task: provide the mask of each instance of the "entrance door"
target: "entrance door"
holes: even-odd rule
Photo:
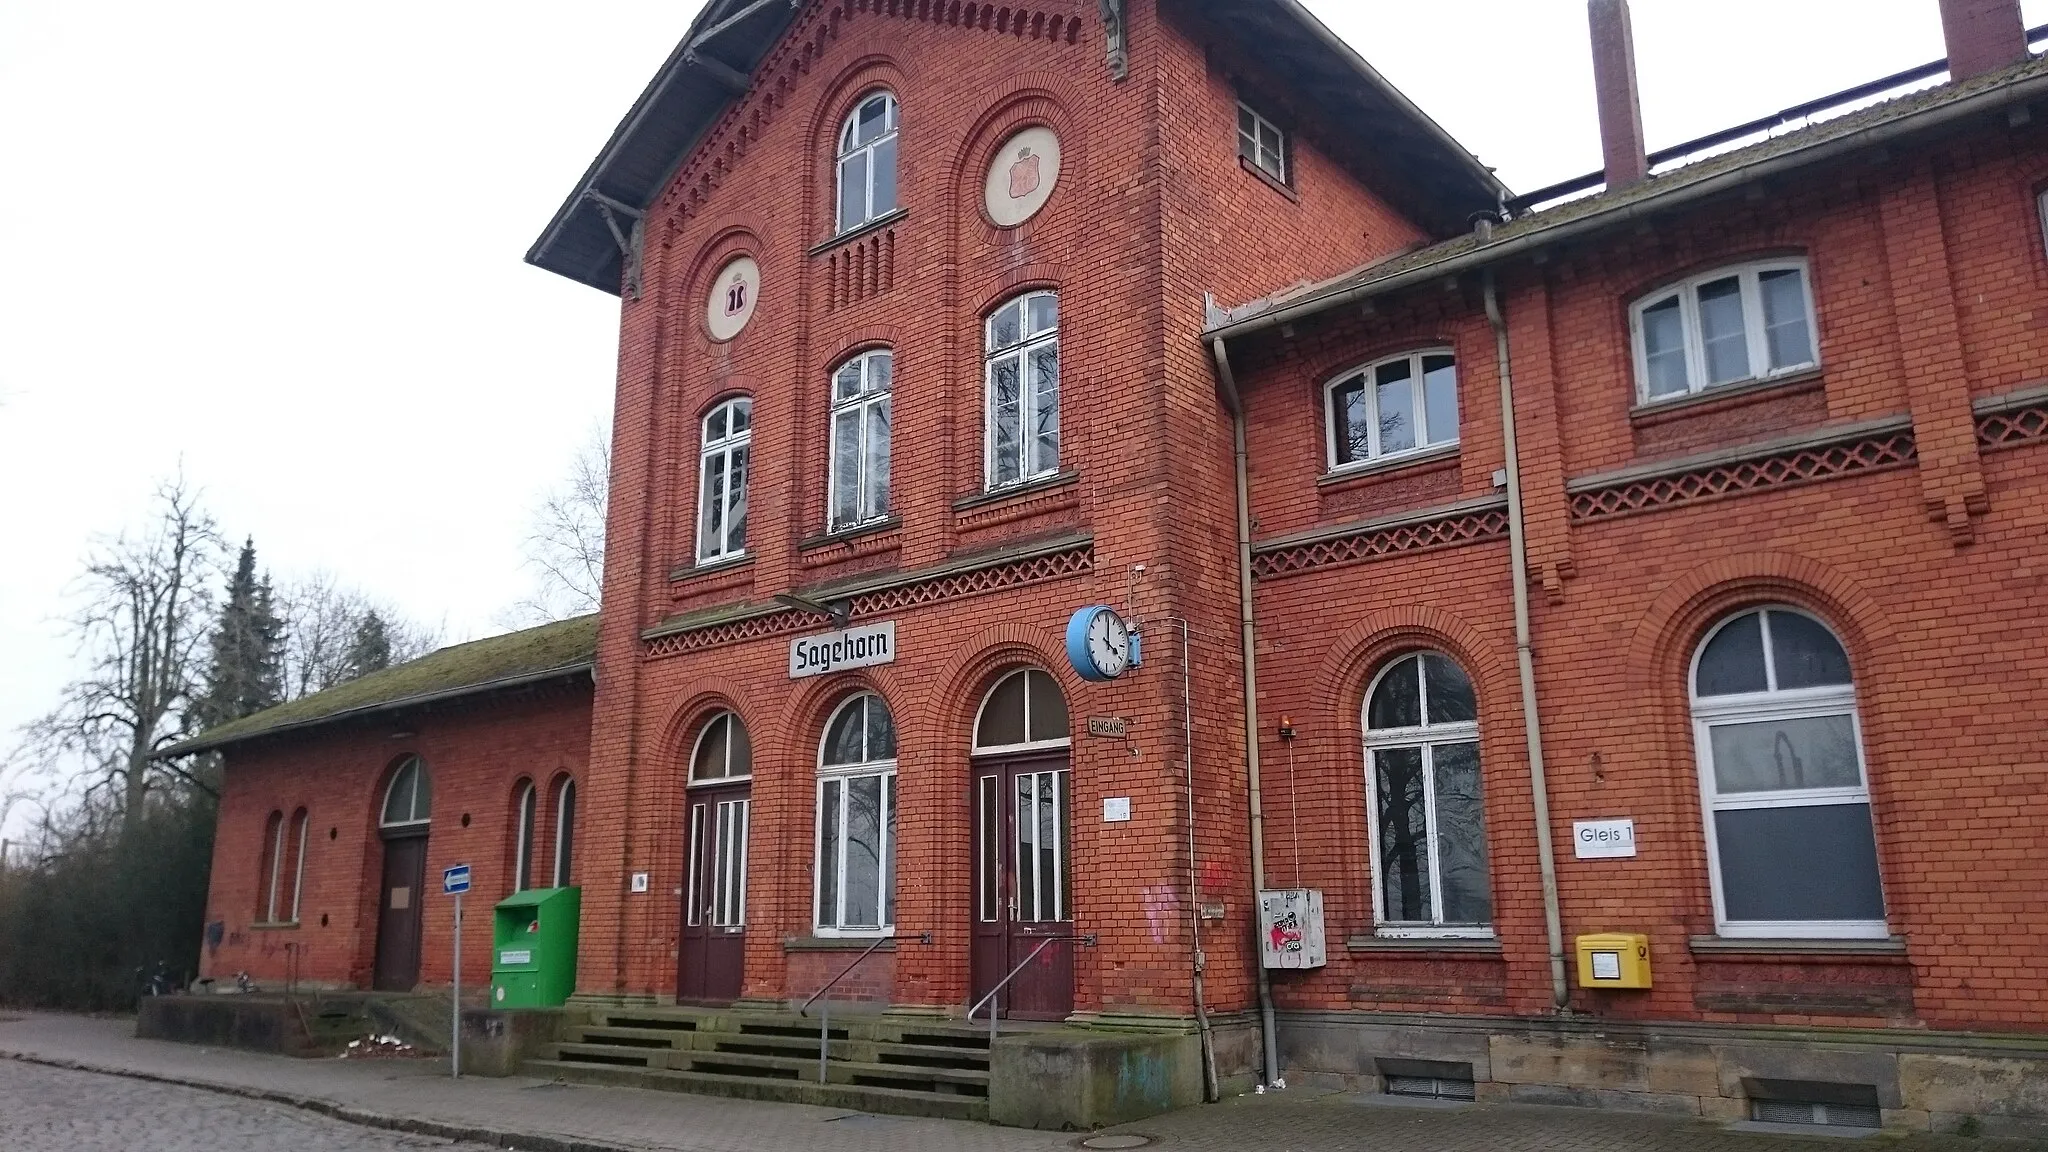
[[[975,917],[973,951],[974,1001],[978,1001],[1016,966],[1044,947],[998,996],[996,1007],[1006,1019],[1062,1020],[1073,1011],[1073,942],[1045,939],[1073,934],[1069,865],[1069,760],[1061,754],[975,765]]]
[[[692,788],[688,795],[686,872],[677,988],[679,1001],[728,1004],[740,996],[743,974],[748,832],[750,820],[750,785]]]
[[[382,991],[411,991],[419,981],[423,887],[428,839],[424,834],[385,839],[373,988]]]

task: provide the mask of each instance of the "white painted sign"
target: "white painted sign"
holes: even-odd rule
[[[1633,821],[1630,817],[1573,822],[1574,856],[1580,859],[1631,858],[1637,855]]]
[[[500,950],[500,965],[523,965],[532,963],[532,950]]]
[[[644,893],[649,891],[649,872],[635,872],[630,875],[630,891],[634,893]]]
[[[1110,797],[1103,800],[1103,821],[1108,822],[1126,822],[1132,820],[1132,806],[1130,797]]]
[[[890,664],[894,662],[896,653],[895,621],[887,621],[831,633],[795,639],[790,643],[789,676],[794,679],[816,676],[840,670]]]

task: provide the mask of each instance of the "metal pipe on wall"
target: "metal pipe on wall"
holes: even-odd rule
[[[1206,1005],[1204,973],[1207,965],[1201,939],[1201,911],[1197,845],[1192,718],[1192,664],[1190,652],[1190,627],[1186,618],[1178,618],[1181,634],[1181,670],[1183,682],[1183,724],[1188,862],[1188,895],[1192,954],[1191,959],[1194,1002],[1203,1059],[1204,1101],[1212,1104],[1220,1099],[1220,1087],[1216,1067],[1212,1027]]]
[[[1512,592],[1518,672],[1539,853],[1539,861],[1554,1002],[1561,1011],[1569,1007],[1558,888],[1533,662],[1527,583],[1527,557],[1508,332],[1499,301],[1493,270],[1489,268],[1483,274],[1484,309],[1495,334],[1509,514]]]
[[[1211,350],[1232,418],[1240,612],[1240,635],[1244,693],[1247,788],[1254,894],[1267,888],[1263,852],[1263,812],[1261,794],[1260,735],[1256,667],[1256,632],[1253,608],[1252,553],[1248,483],[1248,455],[1244,411],[1222,338],[1211,340]],[[1254,964],[1260,1009],[1263,1056],[1263,1082],[1270,1085],[1280,1079],[1274,1008],[1270,977],[1263,963],[1263,953],[1255,948],[1258,958]]]

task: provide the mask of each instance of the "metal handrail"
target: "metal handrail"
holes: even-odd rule
[[[828,982],[813,993],[799,1008],[799,1018],[806,1018],[810,1007],[834,988],[847,976],[884,945],[895,942],[899,936],[892,934],[877,938],[850,963]],[[831,1001],[826,999],[821,1014],[818,1083],[826,1083],[829,1057],[829,1014]],[[920,943],[928,946],[932,941],[932,934],[929,930],[916,934]]]
[[[999,993],[1052,943],[1063,941],[1078,942],[1087,947],[1096,947],[1097,935],[1093,933],[1056,935],[1044,937],[1037,946],[982,998],[969,1008],[965,1018],[970,1023],[974,1014],[985,1005],[990,1007],[989,1024],[990,1042],[992,1046],[997,1034],[999,1015],[993,1002]]]

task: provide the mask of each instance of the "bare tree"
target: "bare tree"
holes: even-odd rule
[[[356,642],[367,621],[375,617],[389,643],[389,663],[401,663],[432,651],[440,642],[436,631],[408,620],[358,590],[344,586],[329,572],[317,571],[288,585],[280,596],[286,631],[285,686],[287,698],[293,699],[343,683],[369,669],[359,668],[355,653]]]
[[[534,595],[516,607],[513,616],[527,622],[561,619],[596,611],[601,601],[610,459],[610,430],[598,425],[578,450],[560,484],[545,494],[533,517],[533,530],[526,543],[527,564],[537,571],[539,586]]]
[[[161,774],[182,775],[182,769],[152,763],[151,756],[187,733],[189,705],[204,670],[207,632],[213,618],[211,585],[219,569],[221,542],[212,519],[198,506],[198,498],[181,476],[158,486],[150,525],[139,533],[125,532],[95,545],[79,584],[81,607],[71,623],[88,673],[63,689],[57,709],[28,727],[29,746],[51,773],[74,772],[81,783],[80,803],[88,809],[118,819],[123,839],[132,835],[141,821],[153,781]]]

